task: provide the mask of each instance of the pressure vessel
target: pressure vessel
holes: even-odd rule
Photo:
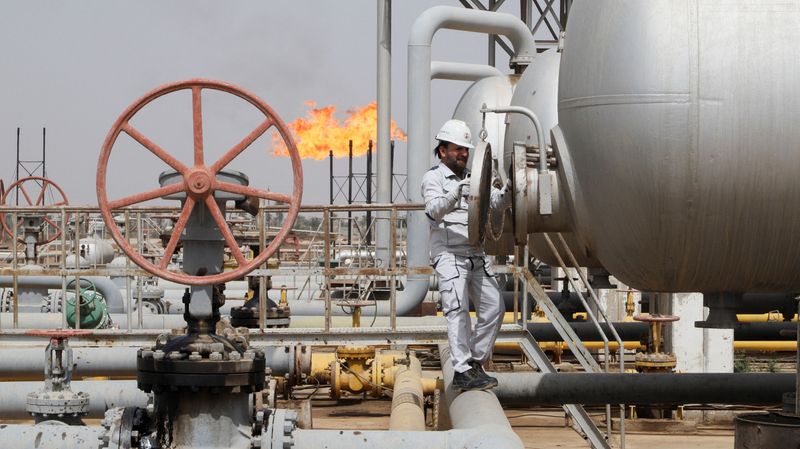
[[[558,124],[558,82],[561,54],[554,48],[537,55],[530,66],[524,71],[517,84],[511,100],[511,106],[521,106],[529,109],[535,113],[544,130],[545,144],[549,146],[550,129]],[[601,267],[599,261],[591,255],[573,232],[574,227],[566,204],[560,215],[551,219],[537,217],[538,208],[533,203],[528,208],[529,215],[528,222],[530,233],[528,241],[532,256],[552,266],[558,266],[558,261],[554,256],[540,231],[544,230],[564,233],[565,239],[580,266],[587,267]],[[509,114],[506,120],[505,136],[503,140],[503,159],[505,167],[510,167],[515,143],[524,145],[529,159],[538,154],[539,143],[536,131],[530,119],[522,114]],[[566,264],[571,264],[557,238],[554,243]],[[535,171],[534,164],[530,163],[530,171]],[[542,229],[543,222],[547,225],[547,229]]]
[[[516,76],[495,76],[481,79],[475,82],[465,91],[458,103],[453,114],[453,118],[462,120],[469,126],[472,133],[473,143],[480,141],[480,131],[485,128],[487,132],[486,140],[491,146],[493,152],[492,159],[499,162],[498,171],[503,173],[504,169],[502,157],[499,153],[503,147],[503,140],[505,133],[505,121],[503,115],[493,114],[486,114],[485,122],[480,111],[484,103],[489,107],[504,107],[510,104],[517,78]]]
[[[567,189],[576,228],[588,250],[621,282],[641,290],[667,292],[731,292],[796,291],[800,286],[800,207],[800,59],[797,48],[800,41],[800,3],[772,0],[704,0],[670,1],[575,0],[571,8],[560,68],[558,102],[559,127],[553,132],[561,186]]]

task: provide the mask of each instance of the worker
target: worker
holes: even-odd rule
[[[505,308],[491,262],[482,247],[474,247],[469,244],[467,221],[467,199],[470,194],[470,173],[467,167],[470,149],[474,148],[469,127],[465,122],[458,120],[446,121],[436,136],[437,142],[434,153],[441,161],[423,176],[422,189],[426,213],[431,229],[431,262],[438,276],[442,310],[448,321],[448,336],[454,372],[453,387],[459,390],[485,390],[497,386],[497,379],[486,374],[483,366],[491,356],[495,340],[503,319]],[[506,194],[510,187],[506,185],[501,189],[491,187],[490,206],[494,212],[502,211],[510,205],[511,193]],[[476,309],[477,321],[473,332],[469,312],[470,300]]]

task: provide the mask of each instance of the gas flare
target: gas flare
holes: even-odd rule
[[[358,156],[366,154],[369,140],[375,142],[377,130],[377,104],[373,102],[359,108],[348,110],[347,115],[343,122],[335,117],[336,107],[331,105],[319,108],[313,100],[305,103],[310,108],[305,118],[299,118],[287,124],[293,135],[301,158],[321,160],[329,157],[329,152],[333,151],[334,157],[346,157],[349,153],[349,141],[353,140],[353,155]],[[278,133],[274,133],[272,137],[273,145],[273,155],[288,156],[288,149]],[[392,139],[406,141],[406,135],[392,119],[390,126],[390,134]],[[373,151],[378,149],[373,145]]]

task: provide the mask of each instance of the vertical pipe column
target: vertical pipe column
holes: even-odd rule
[[[487,63],[489,66],[496,67],[496,47],[495,43],[496,35],[490,34],[488,37],[488,52]],[[489,0],[488,10],[494,11],[496,4],[496,0]]]
[[[334,200],[334,159],[333,152],[331,149],[329,152],[329,204],[333,206]]]
[[[425,203],[421,191],[422,178],[430,164],[430,156],[426,148],[430,147],[430,137],[431,51],[430,42],[415,43],[412,40],[409,44],[408,61],[408,77],[407,102],[408,106],[407,177],[406,185],[409,203]],[[409,249],[407,263],[408,267],[417,267],[429,265],[428,223],[423,211],[408,211],[407,216],[407,240]],[[408,283],[424,283],[426,290],[429,282],[429,275],[408,275]]]
[[[349,151],[348,180],[348,205],[352,205],[353,201],[352,187],[353,181],[353,142],[351,139],[349,142]],[[348,245],[352,245],[352,211],[348,209],[347,233],[347,237]]]
[[[377,139],[376,143],[377,183],[377,203],[384,204],[391,203],[393,146],[390,140],[391,100],[391,0],[377,0]],[[387,211],[381,211],[377,213],[376,232],[376,265],[384,267],[388,266],[390,230]]]
[[[368,145],[366,163],[366,204],[372,204],[372,158],[373,142],[371,139]],[[366,225],[367,229],[366,236],[366,246],[370,245],[372,240],[372,211],[367,209],[366,216]]]

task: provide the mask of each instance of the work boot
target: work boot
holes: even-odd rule
[[[469,364],[476,373],[481,377],[487,380],[490,384],[489,388],[493,388],[498,386],[498,380],[495,378],[487,374],[480,363],[474,360],[469,362]]]
[[[475,390],[486,390],[493,387],[492,383],[485,377],[480,375],[474,368],[470,368],[468,371],[461,373],[456,372],[454,373],[452,385],[454,389],[462,391]]]

